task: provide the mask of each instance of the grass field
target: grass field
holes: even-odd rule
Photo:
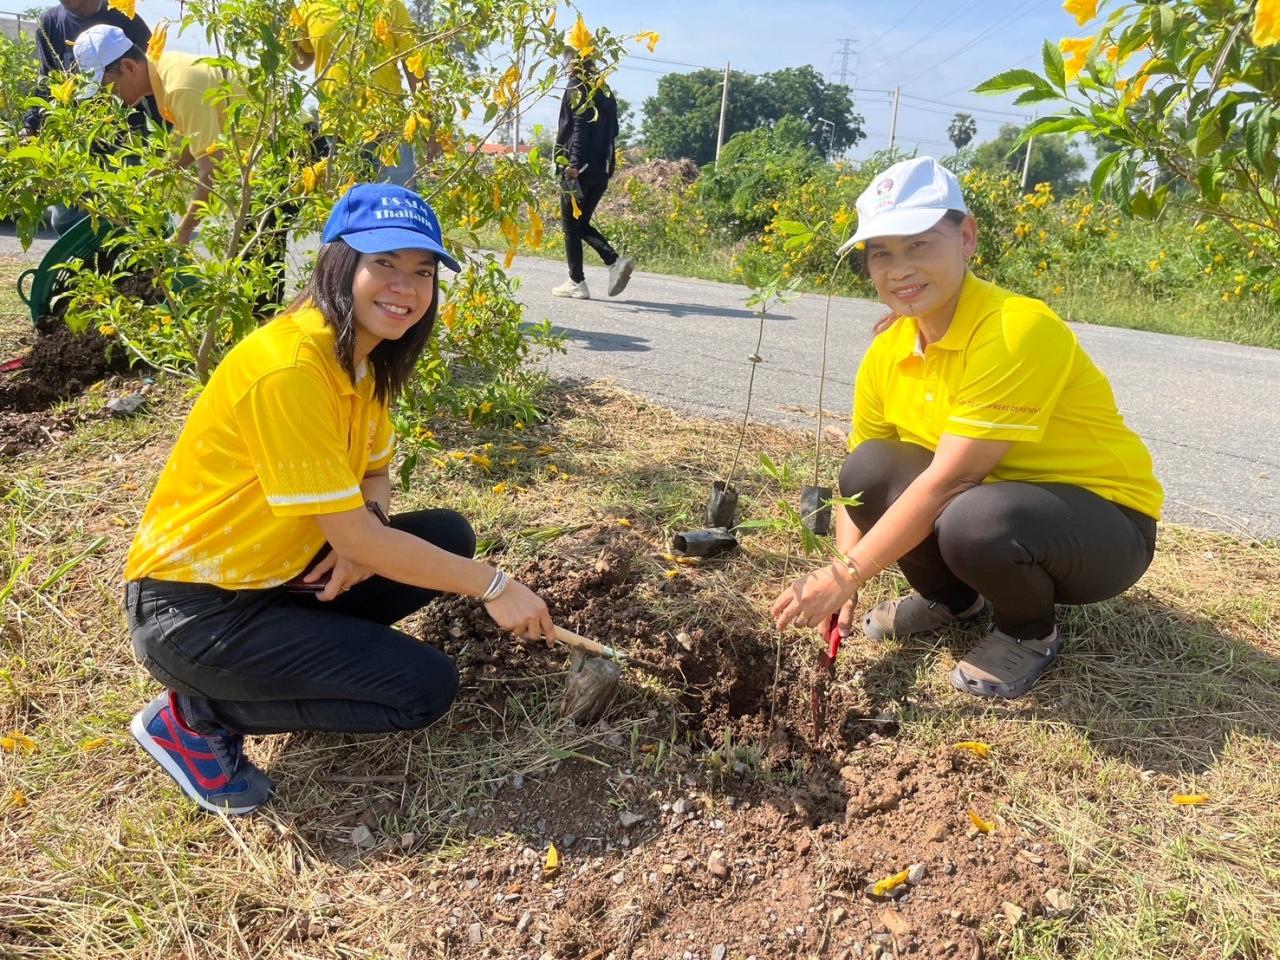
[[[425,890],[435,869],[477,849],[518,851],[521,840],[498,831],[475,835],[462,828],[461,812],[486,802],[495,784],[565,763],[624,763],[641,723],[673,728],[660,691],[632,685],[603,726],[580,732],[559,722],[550,701],[563,676],[527,674],[510,681],[503,712],[488,708],[489,680],[466,685],[450,719],[424,733],[384,737],[288,736],[261,738],[252,751],[281,787],[281,797],[259,816],[231,821],[199,814],[139,751],[127,733],[128,718],[156,689],[133,660],[120,603],[122,556],[189,400],[185,383],[160,381],[146,416],[124,422],[94,417],[110,387],[80,399],[81,422],[71,438],[4,465],[0,530],[0,734],[9,737],[0,753],[0,955],[27,958],[480,956],[463,947],[404,947],[442,920]],[[1002,942],[998,954],[1022,958],[1270,958],[1280,949],[1280,546],[1166,525],[1153,568],[1138,586],[1116,600],[1067,614],[1068,651],[1027,701],[989,705],[953,692],[944,679],[957,653],[953,635],[911,643],[853,643],[840,663],[838,685],[875,685],[899,705],[904,749],[977,737],[993,745],[993,770],[1006,795],[1004,818],[1033,825],[1068,853],[1078,911],[1069,919],[1036,919]],[[670,566],[659,558],[672,531],[696,524],[707,486],[732,456],[732,427],[685,419],[618,391],[596,387],[555,394],[549,423],[517,433],[443,437],[450,449],[487,452],[494,472],[453,460],[420,470],[397,507],[442,503],[464,511],[510,566],[555,553],[561,532],[626,520],[644,590],[662,584]],[[768,531],[749,537],[740,555],[723,565],[677,569],[689,588],[663,607],[671,622],[733,621],[765,633],[767,603],[806,563],[789,534]],[[375,796],[391,799],[397,812],[387,830],[412,841],[365,857],[331,855]],[[799,480],[780,485],[753,466],[740,484],[747,516],[778,516],[777,500],[796,502]],[[747,443],[803,477],[811,438],[759,429]],[[23,321],[11,297],[0,304],[0,345],[20,341]],[[887,575],[867,593],[871,603],[902,585]],[[286,938],[295,917],[310,917],[306,942]],[[782,642],[817,647],[813,635],[795,632]],[[1174,794],[1204,794],[1201,805],[1175,805]],[[711,747],[673,732],[697,757]]]

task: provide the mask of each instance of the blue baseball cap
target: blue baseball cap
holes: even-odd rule
[[[333,207],[322,235],[323,243],[329,243],[341,239],[359,252],[369,254],[405,249],[426,250],[435,253],[440,262],[456,272],[460,270],[460,264],[444,250],[439,222],[430,205],[416,193],[397,185],[365,183],[352,186]]]

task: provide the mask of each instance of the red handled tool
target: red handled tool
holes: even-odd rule
[[[816,675],[811,694],[811,704],[813,716],[815,736],[821,736],[824,722],[828,682],[834,677],[836,660],[843,640],[838,621],[839,611],[831,615],[826,626],[827,649],[819,653]]]

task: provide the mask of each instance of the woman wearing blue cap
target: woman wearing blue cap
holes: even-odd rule
[[[950,674],[954,687],[977,696],[1013,698],[1028,692],[1061,647],[1054,604],[1086,604],[1116,596],[1138,581],[1152,560],[1163,494],[1144,443],[1122,420],[1109,383],[1081,347],[1072,331],[1045,303],[1004,290],[969,273],[978,231],[954,176],[930,157],[898,162],[875,178],[858,201],[858,230],[842,250],[864,245],[864,267],[890,313],[857,370],[850,450],[840,474],[840,492],[860,502],[837,513],[836,545],[842,559],[795,582],[778,597],[772,610],[779,628],[793,623],[849,632],[861,587],[879,571],[896,562],[914,592],[880,604],[863,615],[863,630],[870,639],[916,635],[979,620],[990,606],[994,625]]]
[[[459,688],[457,670],[444,654],[389,626],[444,592],[476,597],[499,626],[530,638],[554,638],[554,624],[542,599],[492,566],[472,559],[476,541],[468,521],[451,510],[425,510],[389,516],[389,467],[395,446],[387,408],[412,373],[437,318],[438,267],[460,268],[443,247],[437,216],[419,195],[398,186],[363,184],[351,188],[332,209],[311,279],[287,310],[231,349],[192,408],[145,511],[128,556],[126,602],[134,648],[145,666],[167,689],[132,718],[132,734],[192,799],[207,810],[247,814],[268,798],[272,783],[243,754],[244,735],[302,731],[372,732],[424,728],[446,713]]]

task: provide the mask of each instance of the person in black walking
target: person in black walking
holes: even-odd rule
[[[635,267],[632,257],[620,256],[607,239],[590,221],[615,169],[615,147],[619,129],[617,103],[613,93],[598,75],[590,57],[575,57],[568,68],[568,79],[560,110],[555,153],[557,165],[562,168],[561,212],[569,279],[551,291],[556,296],[583,299],[590,298],[583,267],[583,242],[595,250],[609,269],[608,295],[617,296],[626,286]]]

